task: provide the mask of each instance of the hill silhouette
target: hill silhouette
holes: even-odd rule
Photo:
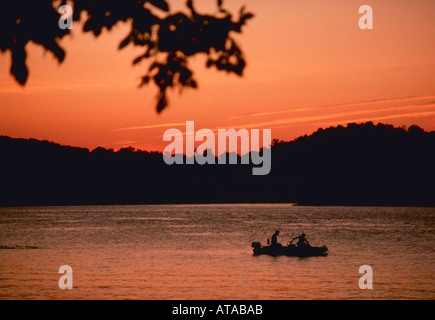
[[[0,206],[48,205],[127,204],[174,203],[234,203],[267,202],[295,202],[305,205],[385,205],[408,206],[435,206],[435,132],[426,132],[417,126],[412,126],[407,129],[369,122],[362,124],[353,124],[322,129],[289,142],[274,140],[272,144],[272,167],[268,176],[252,176],[252,165],[165,165],[160,152],[147,152],[129,147],[115,151],[99,147],[91,151],[87,149],[60,145],[52,142],[29,139],[16,139],[0,136]]]

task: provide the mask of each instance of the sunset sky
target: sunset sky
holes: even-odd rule
[[[64,63],[58,64],[54,58],[40,47],[33,44],[27,45],[30,76],[25,87],[20,87],[10,74],[10,53],[0,54],[0,134],[20,138],[45,139],[59,143],[90,148],[101,146],[117,149],[128,145],[149,150],[162,150],[167,144],[162,138],[165,130],[169,128],[184,129],[186,121],[194,120],[196,129],[241,128],[272,129],[272,137],[287,140],[311,133],[320,127],[357,122],[369,121],[389,123],[399,126],[416,124],[429,131],[435,130],[435,1],[415,0],[338,1],[332,0],[279,0],[275,1],[249,0],[226,0],[224,5],[236,13],[243,4],[256,15],[237,38],[245,54],[248,63],[242,78],[212,69],[205,69],[205,56],[194,57],[191,62],[199,88],[170,93],[170,106],[158,115],[155,110],[157,89],[152,85],[138,88],[140,77],[147,71],[147,62],[133,67],[132,60],[144,51],[130,46],[118,51],[119,43],[129,31],[128,24],[119,24],[110,32],[106,31],[98,39],[89,33],[84,34],[80,23],[74,24],[72,35],[64,38],[60,43],[67,53]],[[359,7],[366,4],[373,6],[374,30],[359,30]],[[197,2],[198,9],[214,13],[215,0]],[[175,9],[186,1],[173,1]]]

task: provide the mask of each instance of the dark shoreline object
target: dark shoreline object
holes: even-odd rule
[[[0,250],[5,249],[9,250],[9,249],[13,250],[11,249],[39,249],[38,247],[34,246],[12,246],[12,247],[10,246],[0,245]]]
[[[278,256],[282,255],[289,256],[301,257],[320,256],[326,256],[328,250],[326,246],[318,247],[313,247],[309,246],[305,247],[299,247],[293,244],[289,244],[288,246],[262,246],[260,242],[252,242],[251,246],[253,247],[253,254],[256,255],[262,255],[262,254],[274,256]]]

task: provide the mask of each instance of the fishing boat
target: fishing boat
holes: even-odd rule
[[[288,256],[302,257],[321,256],[326,256],[328,250],[326,246],[317,247],[313,247],[309,245],[302,246],[298,246],[291,243],[287,246],[283,246],[279,244],[264,246],[262,246],[260,242],[252,242],[253,254],[256,255],[264,255],[279,256],[283,255]]]

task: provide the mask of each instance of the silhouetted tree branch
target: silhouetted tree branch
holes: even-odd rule
[[[109,30],[119,22],[131,22],[131,32],[120,42],[119,49],[130,45],[144,47],[144,53],[133,60],[133,64],[138,64],[144,59],[154,59],[141,81],[140,86],[153,82],[159,90],[158,94],[157,111],[161,112],[168,104],[167,91],[170,88],[199,87],[188,64],[189,57],[201,53],[207,56],[206,67],[214,67],[241,76],[246,64],[243,52],[231,36],[231,32],[240,33],[247,20],[254,16],[242,7],[236,19],[224,8],[222,0],[217,0],[217,14],[213,15],[200,14],[195,9],[192,0],[186,1],[186,12],[171,12],[167,0],[128,0],[118,1],[96,0],[72,0],[67,3],[73,6],[73,20],[78,21],[83,17],[82,13],[86,13],[83,31],[99,36],[105,28]],[[42,46],[53,54],[60,64],[65,58],[65,52],[59,44],[60,39],[70,33],[68,29],[63,30],[58,27],[59,17],[58,8],[68,1],[34,0],[23,3],[19,1],[8,1],[0,4],[0,48],[1,52],[11,51],[11,73],[20,85],[25,85],[29,74],[26,62],[26,44],[32,42]],[[164,17],[156,14],[157,11],[164,12]]]

